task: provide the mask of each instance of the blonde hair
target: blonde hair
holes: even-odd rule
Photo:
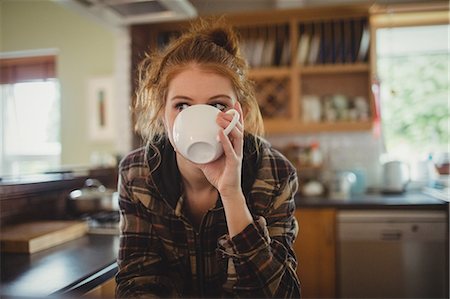
[[[245,133],[260,137],[263,133],[263,125],[260,110],[255,95],[253,83],[248,78],[248,68],[245,60],[240,54],[237,37],[233,30],[222,19],[218,22],[200,20],[193,24],[190,30],[171,42],[165,49],[160,52],[155,51],[146,56],[139,66],[139,82],[134,109],[136,120],[136,129],[147,142],[160,140],[165,134],[165,128],[162,120],[169,82],[176,74],[193,65],[213,71],[230,79],[238,100],[242,107],[244,114]]]

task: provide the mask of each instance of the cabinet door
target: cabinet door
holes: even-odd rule
[[[307,298],[336,298],[336,274],[335,263],[336,259],[335,246],[335,233],[336,223],[335,216],[336,214],[334,209],[310,208],[300,208],[295,211],[295,216],[299,224],[299,232],[296,240],[294,244],[294,248],[297,258],[298,264],[297,273],[299,277],[302,288],[302,297]]]
[[[111,278],[102,284],[98,286],[90,291],[84,294],[83,297],[92,298],[115,298],[115,289],[116,285],[115,278]]]

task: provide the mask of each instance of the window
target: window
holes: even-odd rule
[[[384,139],[388,155],[410,162],[426,159],[430,154],[436,156],[449,151],[449,121],[450,117],[449,108],[449,25],[440,25],[411,26],[388,28],[381,28],[377,30],[377,66],[380,83],[381,110]]]
[[[0,109],[0,132],[0,171],[1,175],[14,175],[41,172],[59,166],[61,149],[60,136],[60,112],[59,85],[55,75],[55,56],[1,59],[1,81],[0,90],[1,94]]]

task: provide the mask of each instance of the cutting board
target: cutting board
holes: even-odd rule
[[[88,226],[86,222],[82,221],[37,221],[35,222],[30,222],[14,225],[2,227],[0,231],[0,248],[2,252],[28,253],[32,253],[49,248],[80,237],[86,234]]]

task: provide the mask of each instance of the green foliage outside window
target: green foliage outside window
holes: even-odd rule
[[[404,151],[407,147],[412,152],[423,155],[428,153],[449,152],[449,127],[450,123],[449,100],[449,53],[425,53],[378,57],[378,69],[380,76],[382,94],[381,95],[381,108],[384,139],[388,151]],[[412,154],[405,151],[406,156]]]

